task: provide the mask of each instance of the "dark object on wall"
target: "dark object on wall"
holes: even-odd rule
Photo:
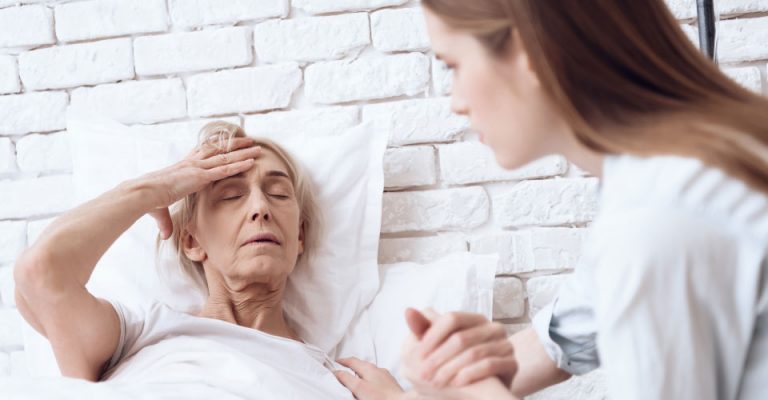
[[[700,48],[709,58],[716,61],[716,30],[715,19],[714,0],[697,0],[697,6]]]

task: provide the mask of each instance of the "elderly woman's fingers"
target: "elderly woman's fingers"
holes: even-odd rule
[[[376,365],[366,361],[364,361],[354,357],[349,357],[351,358],[346,358],[337,360],[338,363],[353,370],[356,374],[365,379],[371,379],[375,374],[379,372],[379,369]]]
[[[148,214],[155,220],[157,225],[160,232],[160,237],[164,240],[168,239],[171,235],[173,230],[173,225],[169,210],[167,207],[165,207],[154,210]]]
[[[433,376],[430,382],[436,387],[441,388],[451,384],[461,371],[466,368],[469,368],[486,359],[494,359],[507,357],[514,361],[514,352],[511,344],[507,339],[495,340],[497,341],[483,343],[465,350],[438,367]],[[487,375],[478,378],[486,378],[497,375],[496,373]]]
[[[193,153],[192,159],[203,160],[209,158],[214,155],[222,153],[233,152],[244,148],[251,147],[255,144],[255,139],[248,137],[242,138],[233,138],[227,147],[215,141],[213,142],[206,142],[197,147]],[[216,139],[215,135],[213,138]]]
[[[235,163],[249,159],[253,159],[259,157],[262,152],[262,148],[259,146],[251,146],[232,151],[232,152],[216,154],[198,162],[200,167],[207,169],[215,168],[229,164]]]
[[[248,170],[253,167],[255,161],[252,157],[244,160],[212,168],[205,171],[207,181],[212,182],[224,179]]]
[[[422,379],[427,380],[431,380],[437,377],[436,373],[445,364],[468,353],[473,354],[472,352],[482,351],[484,345],[490,344],[495,340],[506,337],[502,326],[498,328],[491,324],[486,324],[455,332],[439,347],[424,360],[420,373]],[[442,379],[447,383],[453,376]],[[480,356],[486,356],[484,353]]]
[[[427,357],[447,340],[450,336],[459,331],[462,331],[475,326],[487,324],[490,322],[482,315],[473,313],[453,312],[441,316],[432,321],[431,326],[422,339],[419,351],[422,357]]]
[[[341,384],[345,386],[348,389],[354,394],[356,398],[360,399],[363,395],[364,387],[364,381],[356,376],[350,373],[343,371],[335,371],[334,374]]]

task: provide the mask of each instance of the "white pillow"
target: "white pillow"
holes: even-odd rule
[[[328,137],[304,136],[301,141],[280,142],[303,166],[313,182],[319,207],[325,220],[324,234],[306,265],[299,265],[290,277],[284,300],[286,313],[304,340],[331,354],[342,339],[351,323],[370,303],[378,290],[379,281],[377,259],[383,192],[383,157],[388,139],[386,135],[372,130],[370,125],[360,125],[338,136]],[[78,110],[68,110],[67,126],[72,144],[74,180],[79,201],[86,201],[126,180],[177,162],[192,149],[196,138],[169,132],[168,137],[153,135],[141,127],[128,127],[111,120],[95,117]],[[99,262],[87,287],[97,296],[135,304],[146,304],[157,300],[181,311],[192,312],[199,309],[204,299],[179,272],[168,282],[158,274],[157,260],[164,273],[177,268],[167,265],[177,263],[166,251],[159,260],[155,259],[155,240],[157,233],[154,221],[146,215],[119,238]],[[40,362],[39,339],[30,338],[32,363]]]
[[[400,362],[401,346],[410,332],[404,317],[405,310],[409,307],[423,309],[430,307],[440,313],[459,311],[479,313],[491,320],[492,316],[494,282],[498,255],[474,255],[467,253],[455,253],[425,265],[409,262],[380,265],[381,284],[378,294],[353,331],[373,332],[374,354],[367,353],[365,347],[356,347],[353,342],[345,341],[340,352],[345,356],[353,356],[370,360],[376,363],[379,367],[389,369],[404,388],[411,386],[401,374]]]

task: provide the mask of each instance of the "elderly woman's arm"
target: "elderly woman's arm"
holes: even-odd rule
[[[183,196],[200,190],[211,182],[239,173],[250,168],[259,151],[249,139],[236,139],[234,145],[237,150],[224,157],[212,157],[219,152],[210,150],[197,150],[181,162],[165,169],[125,183],[93,200],[66,213],[54,221],[43,233],[34,245],[25,251],[18,260],[14,271],[17,305],[22,315],[36,330],[49,339],[63,375],[96,381],[118,345],[120,331],[119,320],[111,304],[90,294],[85,287],[98,261],[115,240],[144,214],[155,212],[165,213],[168,206]]]

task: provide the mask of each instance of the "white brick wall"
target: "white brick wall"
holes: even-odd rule
[[[134,40],[134,49],[136,73],[140,75],[156,75],[234,67],[250,64],[253,56],[251,48],[250,29],[243,27],[214,29],[187,33],[178,33],[167,35],[140,37]]]
[[[168,26],[168,17],[164,0],[92,0],[61,4],[55,6],[56,35],[59,40],[65,42],[96,39],[124,35],[165,31]]]
[[[13,297],[12,263],[25,246],[32,244],[54,217],[72,206],[71,157],[65,132],[65,110],[70,103],[130,124],[147,124],[151,132],[194,142],[199,128],[214,117],[242,125],[250,134],[279,137],[303,134],[334,135],[361,122],[372,122],[377,130],[390,135],[390,147],[385,156],[385,192],[379,262],[430,261],[454,251],[500,254],[493,315],[513,332],[525,328],[533,314],[553,298],[561,281],[580,263],[582,243],[596,207],[596,182],[556,155],[512,172],[497,167],[492,152],[467,135],[468,119],[450,113],[451,72],[432,55],[417,0],[0,0],[0,376],[28,375]],[[758,93],[768,93],[768,0],[718,0],[721,12],[719,49],[724,70],[739,83]],[[567,382],[531,398],[539,400],[566,399],[604,399],[603,378],[600,372]],[[695,0],[668,0],[690,39],[696,42]]]
[[[103,41],[45,48],[24,53],[19,56],[19,71],[22,82],[27,89],[32,90],[57,89],[111,82],[132,78],[134,74],[131,40],[122,38]]]

